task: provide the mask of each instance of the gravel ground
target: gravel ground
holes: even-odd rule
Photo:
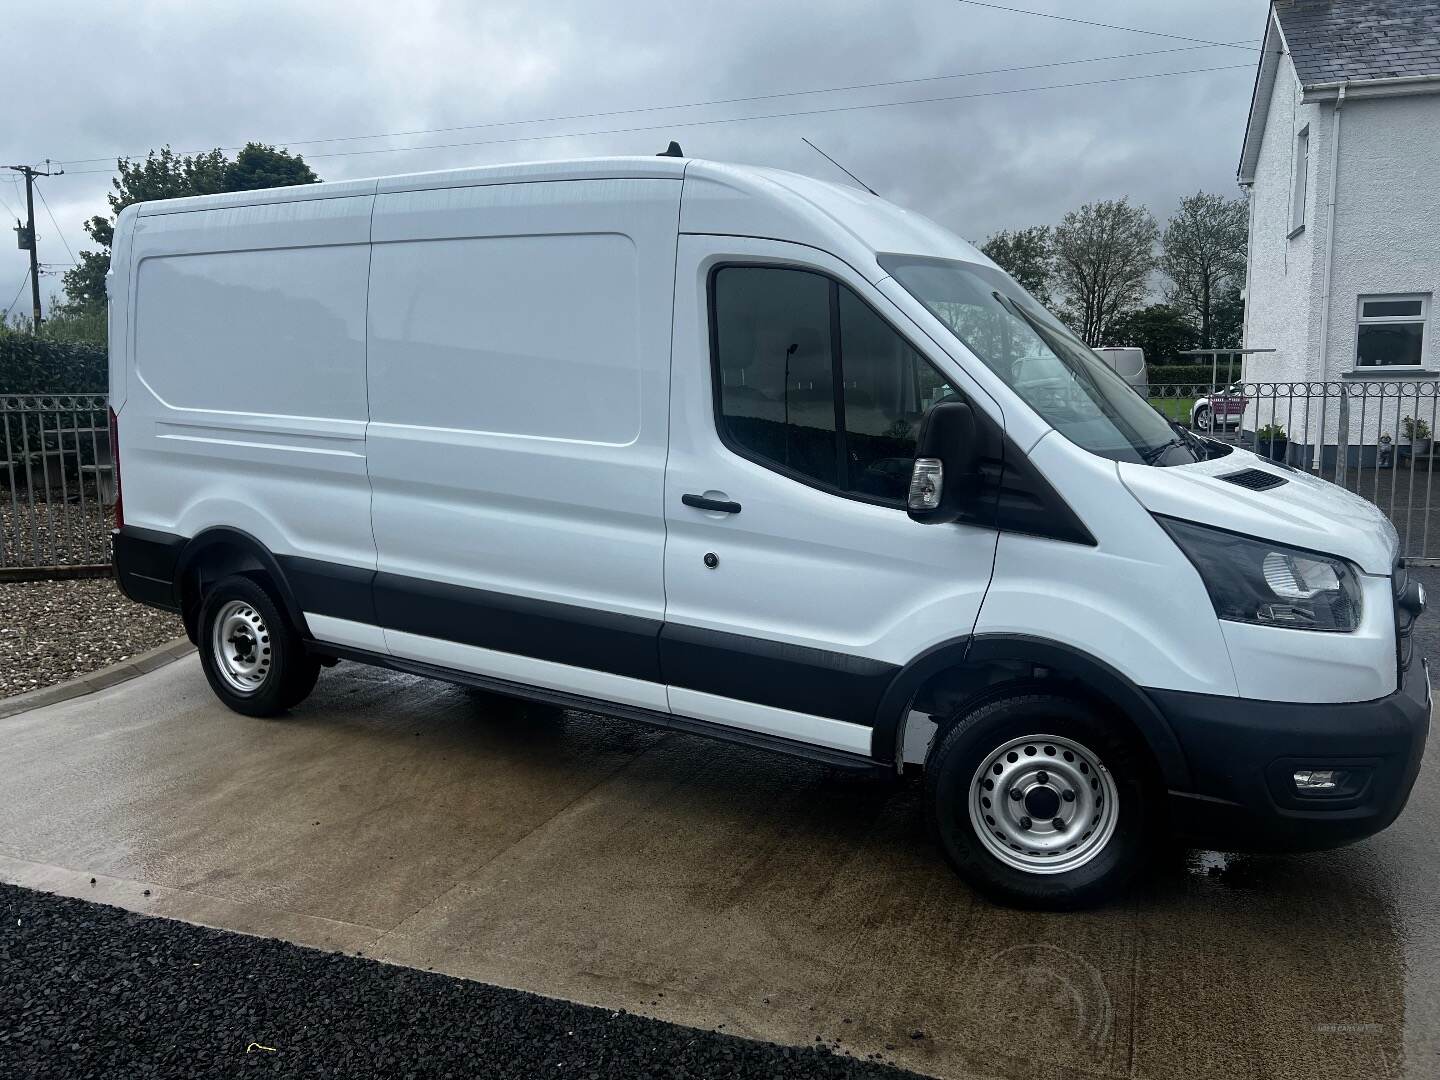
[[[690,1077],[905,1078],[916,1074],[835,1052],[827,1046],[782,1047],[443,976],[172,921],[0,884],[0,1071],[8,1078],[258,1076],[283,1077],[469,1077],[686,1078]]]
[[[53,499],[29,505],[23,492],[14,500],[9,492],[0,487],[0,565],[40,566],[106,563],[110,560],[110,532],[113,526],[113,512],[94,501],[93,492],[87,492],[87,503],[83,506],[77,501],[65,502],[57,494]]]
[[[177,616],[134,603],[122,595],[111,578],[0,584],[0,699],[58,683],[123,660],[183,635],[184,630]]]

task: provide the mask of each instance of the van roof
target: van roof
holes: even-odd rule
[[[863,190],[781,170],[686,158],[635,156],[501,164],[199,196],[138,204],[134,213],[142,217],[236,207],[309,201],[441,188],[570,180],[640,179],[684,179],[687,184],[681,232],[738,234],[789,240],[832,250],[837,246],[862,248],[867,255],[890,251],[989,263],[973,246],[923,216],[901,208]],[[843,259],[857,251],[833,251]]]

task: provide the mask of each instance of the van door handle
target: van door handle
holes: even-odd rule
[[[698,509],[725,513],[738,514],[741,510],[741,504],[735,501],[711,499],[700,495],[690,494],[682,494],[682,504]]]

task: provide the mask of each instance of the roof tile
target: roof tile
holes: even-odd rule
[[[1300,81],[1305,85],[1326,82],[1440,74],[1440,0],[1275,0],[1274,5]]]

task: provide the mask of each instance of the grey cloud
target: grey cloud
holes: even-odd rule
[[[935,1],[687,4],[649,0],[606,6],[562,0],[528,3],[275,3],[127,4],[105,12],[83,3],[37,5],[27,16],[27,49],[11,52],[2,79],[11,106],[0,144],[0,163],[113,156],[168,144],[186,152],[221,145],[452,126],[897,79],[1179,47],[1184,43]],[[762,164],[844,179],[799,141],[806,134],[887,197],[977,240],[1000,228],[1053,221],[1082,201],[1128,194],[1162,218],[1197,188],[1231,193],[1253,69],[741,123],[685,126],[686,121],[1074,82],[1122,75],[1255,62],[1253,51],[1207,49],[1102,63],[863,91],[515,127],[491,127],[386,141],[296,145],[322,176],[333,179],[527,159],[657,151],[673,136],[693,155]],[[1020,6],[1216,40],[1257,40],[1265,14],[1261,0],[1156,5],[1146,0],[1095,0],[1082,6],[1050,0],[1006,0]],[[80,223],[103,208],[109,173],[79,175],[102,162],[70,165],[73,174],[45,182],[44,190],[72,248],[87,246]],[[514,136],[649,126],[655,130],[359,156],[329,154],[406,143],[474,143]],[[7,233],[0,251],[0,305],[19,287],[26,263]],[[42,260],[68,261],[52,225],[40,212]],[[14,185],[0,179],[0,200],[19,210]],[[54,275],[43,280],[47,297],[61,286]]]

